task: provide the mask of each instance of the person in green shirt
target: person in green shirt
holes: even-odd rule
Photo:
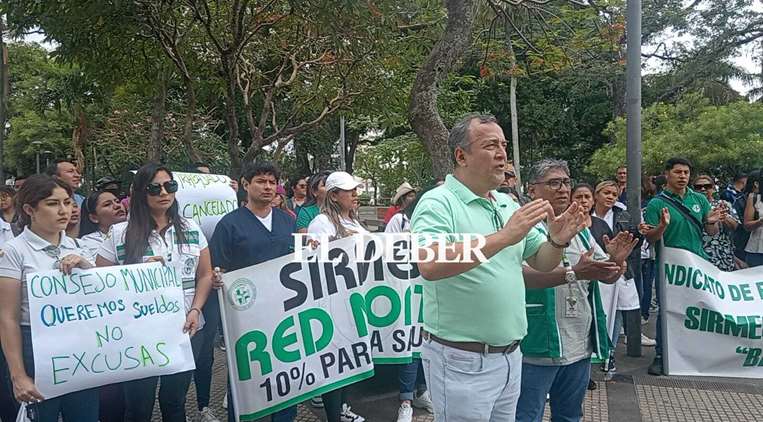
[[[307,233],[307,228],[314,218],[320,214],[320,204],[323,200],[326,194],[325,185],[326,179],[331,172],[327,171],[322,171],[310,177],[308,181],[308,186],[306,200],[299,209],[296,220],[297,233]]]
[[[688,186],[691,176],[692,167],[690,161],[683,158],[674,157],[666,161],[665,169],[666,183],[664,190],[649,202],[645,211],[645,223],[642,228],[647,240],[652,244],[662,241],[662,246],[685,249],[707,260],[708,258],[703,248],[703,231],[712,236],[719,232],[718,222],[726,218],[722,208],[713,209],[705,196],[692,190]],[[652,375],[662,375],[662,331],[660,309],[658,310],[655,358],[647,371]],[[657,280],[657,297],[659,305],[661,280]],[[660,247],[656,248],[659,256]]]
[[[434,408],[435,421],[478,421],[514,420],[521,381],[521,353],[518,349],[519,341],[528,333],[525,309],[525,284],[522,274],[523,261],[536,270],[546,272],[554,270],[561,260],[562,251],[585,225],[585,215],[575,203],[557,217],[549,201],[541,198],[521,207],[508,196],[495,190],[503,183],[506,166],[506,141],[502,130],[492,115],[470,114],[454,125],[448,140],[455,164],[454,173],[447,176],[444,184],[424,194],[416,207],[411,222],[412,232],[420,249],[418,267],[424,281],[424,338],[422,361]],[[533,227],[543,220],[547,220],[548,234],[542,234]],[[444,250],[439,257],[436,245]],[[482,235],[478,239],[463,234]],[[435,259],[424,259],[430,252]],[[437,240],[427,239],[432,234]]]

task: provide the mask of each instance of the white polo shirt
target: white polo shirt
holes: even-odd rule
[[[7,242],[14,238],[12,230],[10,223],[7,222],[0,217],[0,248]]]
[[[82,236],[79,240],[80,246],[85,250],[87,254],[86,258],[91,261],[94,262],[102,243],[108,235],[101,232],[97,229],[95,232]]]
[[[61,258],[71,254],[79,255],[86,258],[86,252],[82,250],[72,238],[66,236],[65,232],[61,232],[61,241],[58,247],[43,239],[26,227],[19,236],[7,242],[2,248],[2,253],[0,257],[0,277],[5,277],[17,280],[21,283],[21,301],[20,324],[26,326],[30,325],[29,305],[27,292],[26,279],[27,275],[36,272],[57,269]]]
[[[143,263],[148,258],[154,256],[162,256],[166,264],[175,267],[177,273],[181,278],[184,292],[186,312],[191,307],[195,293],[196,275],[201,251],[208,248],[207,240],[198,225],[192,220],[181,217],[186,224],[185,239],[184,244],[179,244],[175,231],[174,226],[169,226],[163,237],[154,229],[148,239],[149,244],[143,256]],[[126,258],[125,237],[128,222],[122,222],[112,226],[100,245],[97,254],[109,261],[123,266]],[[204,326],[204,320],[201,316],[199,330]]]

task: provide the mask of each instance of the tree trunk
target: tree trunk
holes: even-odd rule
[[[151,119],[150,139],[150,143],[147,157],[149,161],[161,162],[161,150],[163,138],[163,125],[166,114],[167,80],[166,70],[160,69],[157,79],[155,89],[153,100]]]
[[[354,131],[348,131],[345,155],[346,159],[346,167],[348,173],[353,174],[354,168],[354,161],[355,155],[360,139],[360,134]]]
[[[198,162],[202,161],[201,157],[195,149],[193,145],[193,125],[196,111],[197,101],[193,82],[188,76],[183,76],[184,84],[186,88],[187,104],[187,110],[185,115],[183,135],[181,140],[186,150],[186,152],[191,162]]]
[[[411,90],[411,97],[409,109],[409,121],[414,131],[423,141],[429,152],[432,162],[434,176],[440,178],[451,172],[453,168],[453,160],[447,143],[449,132],[442,120],[437,109],[438,83],[444,79],[462,56],[471,43],[471,34],[475,16],[475,0],[446,0],[446,6],[448,13],[447,25],[444,32],[417,73],[416,78]]]
[[[228,129],[228,150],[232,174],[239,174],[242,166],[239,143],[239,131],[236,98],[236,81],[233,68],[229,64],[226,57],[222,57],[223,64],[222,67],[222,76],[226,82],[225,95],[226,121]]]
[[[521,174],[521,168],[519,142],[518,125],[517,100],[516,98],[517,80],[515,73],[517,64],[511,36],[513,28],[507,18],[505,24],[506,38],[507,48],[509,52],[509,61],[511,68],[510,91],[510,106],[511,128],[512,149],[513,161],[516,177],[517,188],[522,189]]]
[[[76,122],[72,135],[72,147],[74,155],[74,160],[76,165],[81,171],[85,170],[84,150],[88,133],[87,122],[85,114],[81,104],[75,103],[73,109]]]

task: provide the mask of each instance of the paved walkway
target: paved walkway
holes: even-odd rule
[[[604,374],[595,366],[592,371],[594,379],[598,381],[598,389],[588,393],[584,405],[584,422],[636,422],[661,421],[669,422],[722,421],[735,422],[763,420],[763,380],[685,377],[655,377],[647,375],[647,368],[653,357],[654,348],[648,347],[643,348],[644,356],[637,358],[625,357],[625,347],[621,342],[617,349],[618,374],[608,381],[604,381]],[[348,395],[353,411],[364,416],[368,422],[395,422],[398,407],[397,374],[395,366],[378,365],[376,377],[349,387]],[[225,421],[225,412],[221,406],[226,384],[225,362],[224,353],[216,349],[215,372],[212,391],[213,409],[220,419]],[[297,422],[326,421],[322,411],[305,404],[299,406]],[[197,421],[195,393],[192,384],[187,407],[191,420]],[[414,422],[433,421],[432,416],[416,408]],[[652,324],[643,327],[651,338],[654,334],[654,328]],[[548,406],[544,419],[548,422],[550,416]],[[154,421],[161,421],[156,412]],[[269,417],[261,420],[269,422]]]

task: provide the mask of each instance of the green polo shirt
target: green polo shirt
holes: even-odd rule
[[[296,221],[296,227],[299,231],[299,229],[307,229],[312,220],[320,214],[320,207],[316,204],[307,206],[302,206],[299,210]]]
[[[474,341],[499,346],[523,339],[527,332],[527,324],[525,308],[525,288],[522,272],[522,262],[537,252],[545,237],[533,228],[523,241],[505,248],[485,262],[466,272],[456,276],[434,281],[424,281],[424,327],[427,332],[451,341]],[[426,193],[416,206],[411,222],[413,233],[451,234],[449,241],[455,240],[458,233],[492,234],[502,227],[520,206],[506,195],[491,190],[492,200],[480,197],[451,175],[447,175],[445,184]]]
[[[704,258],[709,259],[703,248],[702,233],[695,223],[689,220],[683,213],[676,209],[674,205],[657,195],[648,203],[645,213],[645,220],[647,224],[655,226],[659,225],[662,209],[667,208],[670,214],[670,222],[664,233],[662,240],[664,246],[688,250]],[[666,190],[662,192],[681,203],[703,224],[711,210],[711,205],[704,195],[687,188],[686,194],[682,197]]]

